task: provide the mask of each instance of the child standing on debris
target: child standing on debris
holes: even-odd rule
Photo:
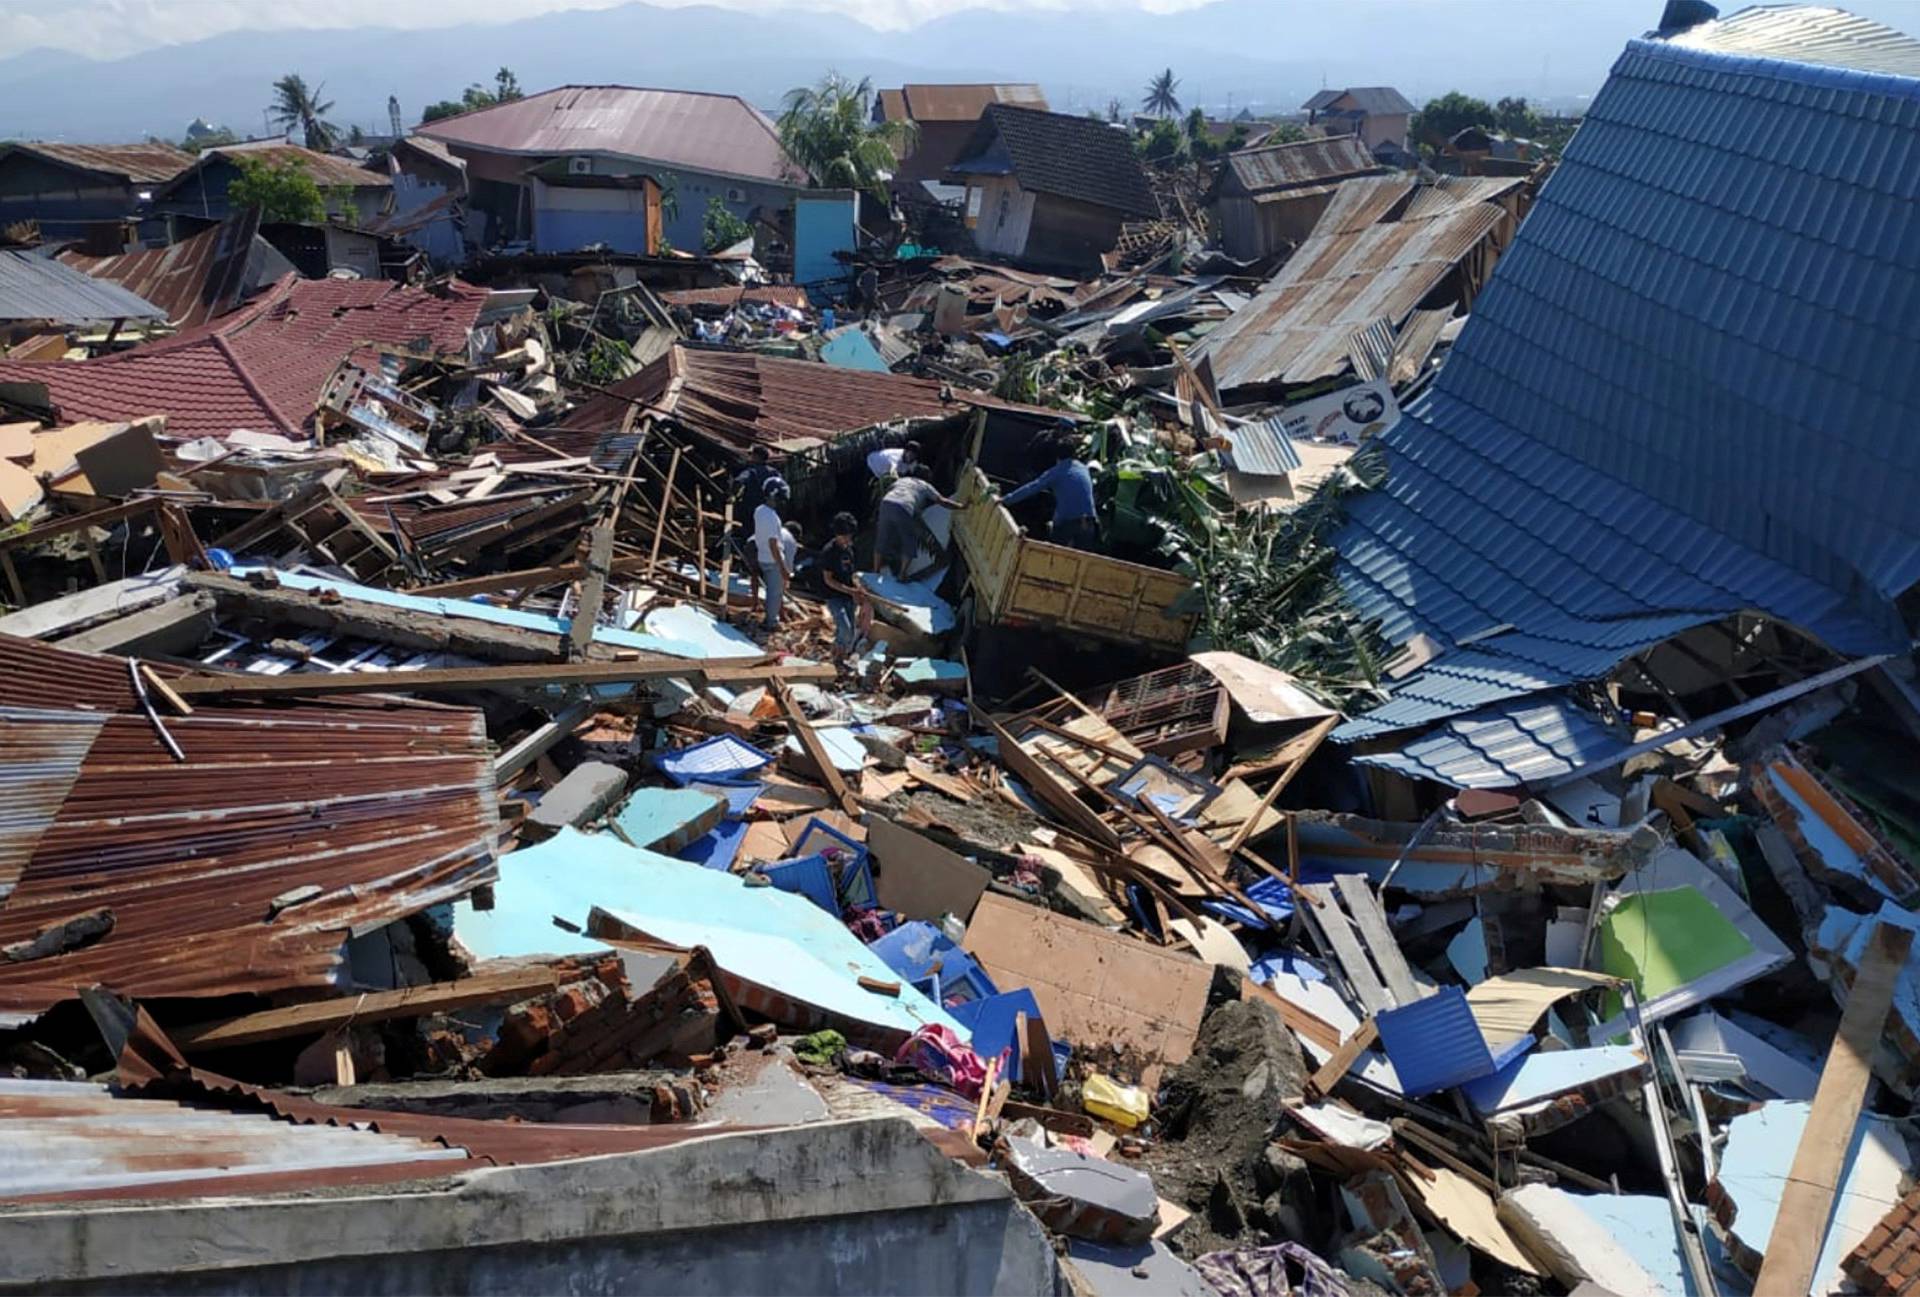
[[[762,626],[768,633],[777,629],[786,582],[791,575],[786,546],[786,531],[779,513],[789,499],[789,488],[784,480],[775,475],[764,486],[761,502],[754,509],[752,535],[760,577],[765,587],[765,608]]]
[[[858,529],[858,521],[852,513],[840,512],[831,521],[831,541],[819,554],[819,574],[826,593],[825,603],[834,621],[836,654],[844,655],[858,647],[860,624],[870,618],[867,594],[856,582],[853,541]]]
[[[1042,474],[1005,495],[1002,503],[1012,505],[1043,491],[1050,492],[1053,498],[1054,510],[1048,538],[1051,543],[1089,552],[1097,551],[1099,536],[1090,467],[1077,456],[1075,434],[1070,425],[1057,430],[1051,444],[1052,465]]]
[[[922,547],[922,538],[926,531],[923,514],[935,505],[957,510],[965,507],[958,501],[944,496],[928,481],[925,466],[916,463],[909,466],[903,462],[899,475],[888,488],[879,505],[876,518],[876,566],[906,581],[914,558]]]

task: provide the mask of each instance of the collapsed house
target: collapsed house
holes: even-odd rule
[[[1894,1292],[1915,1279],[1910,1101],[1920,1083],[1920,799],[1913,787],[1914,462],[1901,428],[1917,48],[1910,38],[1827,8],[1756,9],[1724,19],[1676,4],[1659,32],[1630,43],[1558,165],[1442,179],[1377,166],[1384,92],[1333,92],[1313,110],[1358,133],[1235,153],[1214,174],[1140,165],[1124,128],[983,99],[954,173],[1006,197],[1021,246],[944,252],[862,233],[842,190],[753,200],[811,248],[671,256],[656,246],[661,162],[679,149],[681,195],[773,165],[766,122],[726,97],[576,87],[444,120],[395,150],[396,232],[464,246],[509,206],[533,222],[450,280],[307,280],[272,265],[245,214],[171,248],[31,255],[72,296],[148,296],[143,334],[58,311],[31,324],[38,361],[0,360],[0,785],[0,1140],[0,1290],[217,1287],[1290,1294]],[[545,251],[556,211],[587,211],[625,240]],[[904,555],[879,543],[888,494],[919,510]],[[905,87],[897,104],[939,121],[955,88]],[[1240,206],[1232,235],[1194,214],[1204,192]]]

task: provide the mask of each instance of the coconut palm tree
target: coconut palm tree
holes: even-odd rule
[[[831,70],[816,86],[795,88],[786,94],[778,125],[782,146],[791,159],[810,173],[814,186],[857,189],[872,193],[882,204],[887,201],[885,179],[916,137],[910,122],[874,122],[870,119],[873,91],[868,78],[855,82]]]
[[[274,121],[285,129],[290,130],[297,126],[302,130],[306,147],[321,152],[329,150],[335,142],[336,128],[324,119],[334,106],[333,102],[319,99],[324,84],[309,88],[300,74],[288,74],[274,82],[275,99],[271,112]]]
[[[1164,118],[1178,115],[1182,109],[1176,93],[1179,83],[1172,70],[1168,68],[1151,80],[1142,103],[1145,110],[1155,116]]]

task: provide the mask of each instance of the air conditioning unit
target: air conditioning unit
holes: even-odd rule
[[[593,162],[591,157],[585,156],[573,156],[568,159],[568,172],[572,175],[590,175],[593,171]]]
[[[747,200],[747,194],[743,187],[729,187],[726,192],[726,202],[743,205]]]

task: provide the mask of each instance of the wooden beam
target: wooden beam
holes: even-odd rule
[[[1828,1230],[1834,1201],[1870,1078],[1870,1062],[1914,937],[1909,929],[1879,922],[1871,935],[1847,1000],[1788,1174],[1755,1288],[1755,1293],[1803,1294],[1809,1291]]]
[[[1306,1088],[1310,1097],[1328,1095],[1362,1054],[1378,1039],[1377,1024],[1370,1017],[1339,1047],[1321,1068],[1314,1073],[1307,1083]]]
[[[462,980],[345,997],[267,1010],[169,1033],[175,1044],[190,1052],[202,1052],[297,1036],[322,1035],[351,1023],[368,1023],[423,1016],[471,1006],[513,1002],[550,991],[558,984],[551,968],[538,967],[512,972],[478,976]]]
[[[231,697],[261,696],[282,697],[366,693],[420,693],[559,685],[637,683],[659,679],[682,678],[736,683],[833,679],[836,673],[830,664],[795,666],[759,666],[727,660],[673,658],[651,655],[630,661],[527,664],[470,668],[426,669],[416,671],[315,673],[273,676],[192,674],[175,679],[172,687],[183,697],[206,696]]]
[[[1239,851],[1256,826],[1272,807],[1278,796],[1290,783],[1339,722],[1340,718],[1336,716],[1321,721],[1306,735],[1306,747],[1287,768],[1279,774],[1252,815],[1241,824],[1224,849],[1229,856]]]
[[[771,687],[786,714],[791,727],[806,754],[819,769],[822,780],[846,814],[857,821],[864,813],[858,799],[849,788],[841,774],[833,765],[828,752],[783,681],[776,678]]]

